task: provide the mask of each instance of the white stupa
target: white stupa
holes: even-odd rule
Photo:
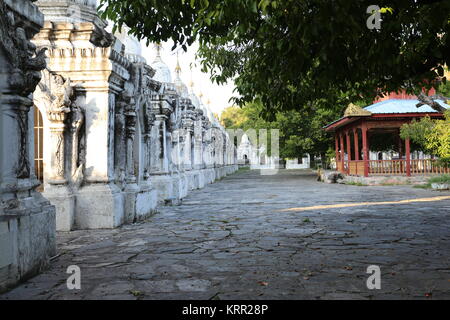
[[[189,92],[187,87],[181,79],[181,72],[182,70],[179,62],[178,55],[177,57],[177,65],[175,69],[176,77],[174,83],[176,89],[179,95],[183,98],[189,98]]]
[[[142,47],[140,41],[136,37],[129,34],[130,28],[126,26],[123,26],[121,32],[116,32],[115,35],[125,47],[125,55],[131,62],[136,63],[146,63],[146,61],[142,54]]]
[[[172,84],[172,78],[170,70],[166,63],[162,60],[161,55],[162,45],[160,44],[156,44],[156,48],[157,54],[155,59],[151,65],[152,68],[156,71],[155,75],[153,79],[162,83],[168,84]]]

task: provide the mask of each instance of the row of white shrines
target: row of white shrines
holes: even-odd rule
[[[155,212],[158,205],[178,202],[192,190],[199,188],[237,170],[236,151],[234,143],[209,110],[180,80],[178,66],[176,79],[172,82],[171,73],[158,54],[156,59],[150,66],[140,54],[139,42],[123,33],[115,36],[106,31],[106,24],[96,14],[96,0],[0,0],[0,292],[42,270],[56,251],[55,236],[56,230],[112,228],[144,219]],[[43,184],[42,194],[36,190]]]

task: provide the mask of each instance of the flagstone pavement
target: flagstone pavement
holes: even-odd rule
[[[6,299],[283,299],[450,299],[450,193],[419,189],[408,186],[388,186],[370,187],[319,183],[311,171],[283,170],[275,175],[261,175],[259,171],[241,171],[201,190],[191,193],[180,206],[163,207],[148,221],[112,230],[98,230],[58,233],[58,255],[53,258],[49,269],[0,297]],[[77,265],[81,271],[81,290],[68,290],[66,282],[69,276],[66,272],[70,265]],[[381,269],[381,289],[368,289],[366,282],[370,275],[366,271],[373,264]],[[402,200],[442,197],[426,202],[396,202]],[[361,202],[377,202],[377,204],[349,206]]]

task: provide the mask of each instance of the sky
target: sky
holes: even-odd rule
[[[182,69],[181,78],[185,84],[189,87],[191,80],[194,82],[194,92],[199,96],[201,92],[203,95],[202,101],[206,105],[209,99],[211,102],[210,107],[212,112],[220,115],[224,109],[225,109],[233,104],[229,101],[233,96],[234,85],[231,80],[227,85],[220,86],[211,82],[209,75],[201,72],[200,63],[194,59],[198,48],[198,43],[194,43],[185,53],[181,48],[178,52],[181,69]],[[170,51],[173,45],[172,41],[163,44],[164,49],[161,54],[163,60],[168,66],[172,74],[172,79],[175,79],[175,70],[177,63],[177,53]],[[156,51],[153,43],[146,47],[146,40],[141,40],[142,54],[150,66],[154,60],[156,55]],[[113,25],[112,21],[108,21],[108,30],[111,31]]]
[[[178,54],[181,68],[182,69],[181,78],[188,87],[192,80],[194,83],[194,91],[198,96],[203,93],[202,101],[206,106],[208,99],[211,101],[210,107],[212,112],[219,114],[226,108],[232,105],[232,104],[229,100],[233,95],[234,86],[232,82],[226,85],[220,86],[214,83],[210,80],[209,75],[201,72],[200,62],[195,61],[195,56],[198,46],[196,42],[185,53],[182,49],[178,50]],[[175,79],[175,70],[177,63],[177,52],[172,52],[171,50],[173,42],[163,43],[163,49],[161,53],[162,59],[168,66],[172,73],[172,79]],[[142,41],[142,54],[150,66],[156,57],[156,51],[155,46],[151,43],[147,48],[145,41]],[[192,73],[191,70],[191,64],[192,66]]]

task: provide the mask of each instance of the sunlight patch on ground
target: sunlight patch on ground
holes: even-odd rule
[[[343,208],[363,206],[389,205],[404,204],[410,203],[431,202],[441,201],[446,200],[450,200],[450,196],[438,196],[440,197],[423,198],[411,199],[396,201],[372,202],[349,203],[345,204],[322,205],[306,207],[292,208],[280,210],[277,212],[297,212],[315,210],[326,209]]]

